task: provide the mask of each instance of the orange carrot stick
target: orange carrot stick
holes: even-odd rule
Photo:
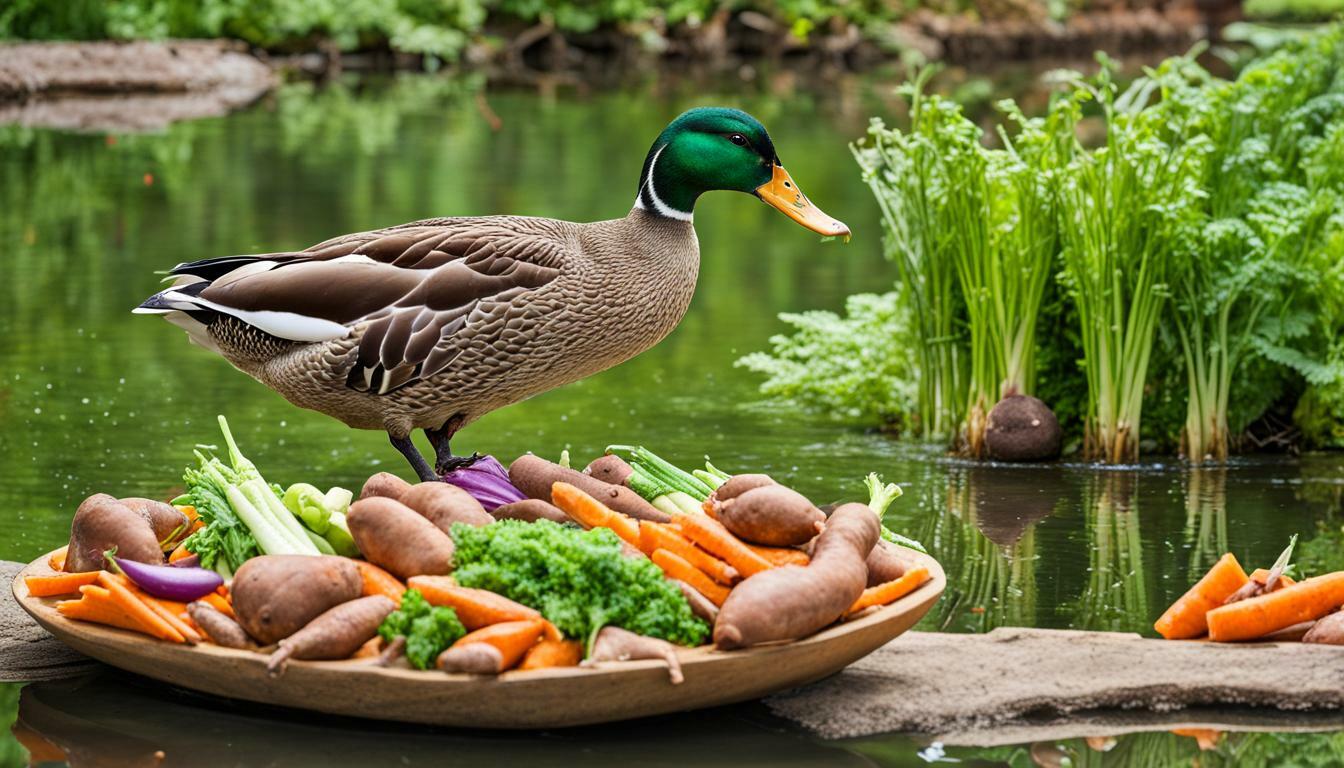
[[[635,547],[639,546],[639,526],[635,519],[612,510],[599,501],[575,486],[562,482],[558,482],[552,485],[552,499],[555,505],[572,517],[586,528],[603,527],[611,529],[623,540]]]
[[[576,640],[555,640],[545,639],[529,648],[518,668],[522,670],[556,667],[570,667],[577,666],[582,659],[583,651],[583,644]]]
[[[25,578],[25,583],[31,597],[49,597],[53,596],[79,593],[79,587],[95,583],[100,575],[98,571],[75,573],[63,573],[51,576],[30,576]]]
[[[909,570],[899,578],[867,588],[846,613],[856,613],[872,606],[886,605],[910,593],[929,579],[927,567],[917,566]]]
[[[458,586],[449,576],[415,576],[408,579],[407,586],[420,592],[431,605],[452,607],[467,630],[475,630],[499,623],[538,620],[542,618],[540,612],[496,593],[487,590]]]
[[[721,584],[731,585],[741,578],[734,567],[699,548],[671,527],[642,519],[639,523],[640,535],[640,549],[648,556],[658,549],[664,549],[677,555]]]
[[[97,583],[109,591],[112,600],[120,605],[125,612],[142,624],[146,632],[156,637],[178,643],[183,643],[187,640],[181,633],[133,593],[118,579],[108,572],[101,572]]]
[[[711,500],[706,500],[702,505],[702,510],[705,515],[713,519],[717,520],[716,508],[714,502]]]
[[[1208,634],[1212,641],[1229,641],[1255,639],[1300,622],[1319,619],[1344,605],[1344,571],[1338,571],[1302,581],[1279,590],[1216,608],[1207,613]]]
[[[131,615],[118,603],[112,599],[110,592],[106,588],[96,585],[86,585],[80,588],[81,598],[62,601],[56,604],[57,610],[67,618],[102,624],[145,634],[150,634],[144,624]]]
[[[179,617],[187,611],[184,603],[156,598],[146,593],[124,576],[113,574],[109,574],[108,578],[117,581],[150,610],[180,634],[188,644],[196,644],[202,641],[200,635],[193,630]]]
[[[200,599],[231,618],[237,618],[234,612],[230,601],[217,593],[210,593]]]
[[[809,556],[803,550],[787,547],[772,547],[752,544],[744,542],[748,548],[775,566],[786,565],[795,565],[806,566],[810,561]]]
[[[1167,639],[1188,639],[1202,636],[1210,629],[1205,615],[1218,607],[1234,592],[1246,584],[1248,577],[1234,556],[1229,552],[1220,558],[1204,577],[1167,609],[1154,625],[1157,632]]]
[[[185,540],[183,542],[178,544],[169,555],[168,560],[169,563],[173,563],[191,556],[193,553],[186,549]]]
[[[402,594],[406,591],[406,586],[394,576],[380,567],[367,561],[357,560],[356,565],[360,573],[363,584],[362,596],[383,595],[390,599],[399,607],[401,603]]]
[[[1258,568],[1249,575],[1249,580],[1254,581],[1262,585],[1267,581],[1270,572],[1269,569]],[[1281,589],[1286,586],[1296,583],[1291,577],[1281,574],[1276,589]]]
[[[58,572],[63,571],[68,551],[68,545],[60,548],[54,551],[49,555],[48,564],[51,569]]]
[[[652,561],[662,569],[667,577],[685,582],[716,605],[721,606],[728,596],[729,589],[714,582],[710,577],[676,554],[664,549],[656,549],[650,557]]]
[[[535,619],[522,621],[510,621],[487,626],[469,633],[453,644],[452,648],[457,648],[476,643],[488,644],[498,650],[502,660],[501,671],[510,669],[517,665],[527,651],[540,640],[545,630],[543,620]]]
[[[712,519],[695,515],[684,515],[679,520],[681,531],[684,536],[708,551],[729,563],[745,578],[773,567],[770,562],[758,554],[731,533],[720,523]]]

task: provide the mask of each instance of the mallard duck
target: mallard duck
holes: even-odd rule
[[[174,285],[151,296],[134,312],[160,315],[185,329],[191,338],[299,406],[327,414],[354,428],[384,430],[422,480],[431,480],[473,459],[453,456],[449,443],[455,432],[486,413],[612,367],[652,347],[674,329],[688,308],[697,280],[700,253],[691,215],[699,195],[715,189],[751,193],[807,228],[824,235],[849,237],[848,227],[814,207],[783,168],[767,130],[751,115],[730,108],[697,108],[676,117],[656,139],[645,158],[634,206],[624,218],[588,223],[509,215],[431,219],[333,238],[302,251],[220,257],[180,264],[171,270]],[[410,441],[414,429],[425,430],[436,455],[432,466]]]

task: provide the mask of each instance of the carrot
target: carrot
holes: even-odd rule
[[[186,612],[186,604],[178,602],[156,598],[146,593],[123,576],[109,574],[106,580],[114,580],[118,582],[132,595],[179,634],[183,637],[184,641],[193,645],[202,642],[200,635],[196,632],[181,619],[181,615]]]
[[[401,603],[402,594],[406,591],[406,586],[394,576],[382,568],[370,562],[361,560],[356,562],[363,584],[362,596],[367,596],[380,594],[389,598],[399,607]]]
[[[748,548],[775,566],[786,565],[796,565],[805,566],[811,561],[806,552],[799,549],[787,547],[773,547],[753,544],[744,542]]]
[[[68,550],[68,545],[60,548],[54,551],[49,555],[48,564],[52,571],[63,572]]]
[[[1270,569],[1258,568],[1249,575],[1249,580],[1254,581],[1262,585],[1267,581],[1270,571]],[[1292,578],[1286,575],[1280,575],[1276,589],[1281,589],[1296,583]]]
[[[510,621],[491,625],[471,632],[461,638],[440,656],[440,666],[455,671],[474,671],[453,669],[451,664],[445,665],[444,660],[453,658],[454,652],[480,645],[487,646],[495,650],[493,662],[495,674],[516,666],[527,651],[539,641],[545,629],[543,620],[534,619],[521,621]]]
[[[578,666],[583,654],[583,645],[580,641],[572,640],[554,640],[546,639],[529,648],[518,667],[521,670],[536,669],[554,667],[567,667]]]
[[[662,549],[674,553],[708,576],[721,584],[730,585],[739,580],[739,574],[732,566],[700,549],[670,526],[646,521],[639,521],[640,537],[640,550],[650,557],[656,549]]]
[[[122,606],[113,600],[108,589],[95,585],[86,585],[80,588],[81,598],[62,601],[56,604],[57,610],[67,618],[102,624],[145,634],[150,634],[144,624],[135,617],[131,616]]]
[[[554,504],[572,517],[586,528],[605,527],[614,531],[618,537],[636,547],[640,544],[638,523],[635,519],[612,510],[590,495],[573,485],[563,482],[555,482],[552,487],[552,499]]]
[[[214,608],[232,619],[236,618],[231,603],[223,596],[217,593],[210,593],[199,599],[210,605]]]
[[[175,505],[175,507],[179,512],[183,513],[189,521],[194,523],[200,518],[196,509],[193,505]]]
[[[434,576],[416,576],[408,579],[407,586],[420,592],[428,603],[437,606],[447,606],[454,609],[459,619],[468,630],[477,630],[498,623],[540,620],[542,615],[536,610],[491,591],[459,586],[450,577]]]
[[[728,596],[729,589],[714,582],[711,578],[678,555],[665,549],[656,549],[650,556],[653,562],[660,567],[668,578],[682,580],[703,595],[717,606],[721,606]]]
[[[120,605],[123,610],[142,625],[146,633],[175,643],[183,643],[187,640],[178,630],[134,594],[118,579],[108,572],[100,572],[98,584],[109,591],[112,601]]]
[[[872,587],[866,588],[862,594],[849,609],[847,613],[856,613],[869,607],[875,606],[886,605],[908,594],[927,581],[929,577],[927,568],[920,565],[909,570],[899,578]]]
[[[79,593],[79,587],[95,583],[99,575],[98,571],[83,572],[67,574],[63,573],[50,576],[30,576],[25,578],[25,583],[31,597],[49,597],[59,595]]]
[[[1247,583],[1248,578],[1233,554],[1227,553],[1211,568],[1207,574],[1164,612],[1154,626],[1157,632],[1167,639],[1189,639],[1201,636],[1210,630],[1205,615],[1223,604],[1227,597]]]
[[[685,515],[679,521],[682,534],[686,537],[706,550],[729,563],[745,578],[774,567],[771,563],[734,536],[720,523],[710,518],[693,515]]]
[[[713,499],[707,499],[702,505],[702,510],[705,515],[713,519],[717,520],[716,506]]]
[[[1319,619],[1344,605],[1344,571],[1337,571],[1306,580],[1273,592],[1215,608],[1207,613],[1208,634],[1212,641],[1229,641],[1255,639],[1300,622]]]
[[[185,540],[173,550],[169,556],[168,561],[169,563],[173,563],[191,556],[193,553],[187,550],[185,544]]]

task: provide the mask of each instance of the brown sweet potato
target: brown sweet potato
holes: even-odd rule
[[[267,664],[268,673],[272,676],[282,674],[289,659],[314,660],[347,659],[377,634],[379,625],[396,607],[392,600],[382,595],[372,595],[345,602],[328,609],[291,635],[279,641],[279,648],[271,654]]]
[[[714,603],[693,587],[687,583],[678,579],[671,579],[672,583],[678,587],[686,598],[694,614],[707,622],[712,626],[718,616],[719,608]]]
[[[641,635],[613,626],[607,626],[600,630],[594,642],[591,654],[581,665],[588,666],[607,661],[650,660],[662,660],[667,664],[670,682],[675,685],[683,682],[684,678],[676,652],[676,646],[665,640]]]
[[[367,560],[383,568],[403,580],[418,575],[444,575],[451,571],[453,543],[450,537],[427,519],[400,502],[390,498],[370,497],[352,503],[347,516],[347,523],[356,545]]]
[[[1318,620],[1301,636],[1301,641],[1306,643],[1340,645],[1344,645],[1344,612],[1336,612]]]
[[[100,493],[88,497],[81,503],[74,516],[64,569],[68,572],[85,572],[105,569],[104,552],[115,547],[117,556],[133,561],[152,564],[163,564],[164,556],[153,527],[147,519],[110,495]]]
[[[636,518],[659,522],[670,522],[670,517],[626,487],[611,484],[581,472],[563,467],[531,454],[527,454],[517,458],[509,468],[510,481],[528,497],[551,501],[552,486],[557,482],[565,482],[578,488],[613,510]]]
[[[389,472],[380,472],[371,476],[364,484],[359,495],[360,500],[373,497],[380,497],[400,500],[401,496],[412,488],[411,484],[399,477]]]
[[[880,540],[870,553],[866,561],[868,572],[867,586],[874,586],[898,579],[904,575],[908,565],[906,561],[900,554],[900,548],[886,540]]]
[[[713,492],[710,499],[718,501],[726,501],[754,489],[778,484],[768,475],[756,473],[733,475]]]
[[[777,547],[783,547],[804,544],[818,535],[824,527],[826,516],[805,497],[793,490],[777,484],[754,488],[729,499],[715,502],[715,518],[737,536],[751,543]]]
[[[572,522],[571,518],[561,510],[550,503],[539,499],[526,499],[497,507],[491,514],[496,520],[513,519],[534,522],[541,519],[545,519],[560,523],[567,523]]]
[[[607,454],[594,460],[585,468],[584,473],[603,481],[615,485],[624,485],[626,481],[633,472],[633,468],[619,456],[612,454]]]
[[[227,648],[246,649],[253,645],[244,629],[233,619],[206,602],[198,600],[187,605],[187,610],[191,619],[213,643]]]
[[[486,512],[482,506],[471,494],[459,487],[439,481],[429,481],[411,486],[398,500],[420,514],[445,533],[450,533],[452,523],[461,522],[477,527],[493,523],[495,519]]]
[[[720,608],[713,635],[716,647],[726,650],[779,640],[792,640],[812,634],[839,619],[863,592],[867,581],[866,559],[879,539],[880,528],[876,515],[864,504],[852,503],[841,506],[834,512],[816,542],[810,563],[806,566],[786,565],[759,572],[737,585]]]
[[[361,597],[362,581],[358,568],[352,560],[343,557],[299,555],[269,555],[251,558],[238,569],[230,587],[233,606],[238,622],[249,635],[262,645],[268,645],[289,636],[332,607]]]
[[[158,541],[165,543],[185,538],[189,523],[186,515],[169,504],[145,498],[136,497],[120,498],[121,503],[147,520],[153,529]]]

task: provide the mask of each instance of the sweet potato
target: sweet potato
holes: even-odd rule
[[[186,537],[190,531],[190,521],[184,513],[171,505],[163,502],[137,497],[129,497],[118,500],[150,523],[157,539],[162,544],[174,544]]]
[[[118,557],[137,562],[161,565],[164,561],[164,555],[153,527],[147,519],[113,497],[102,493],[89,496],[81,503],[72,520],[71,533],[64,570],[68,572],[98,571],[105,567],[104,552],[115,547]]]
[[[903,576],[909,565],[901,555],[899,547],[885,540],[880,540],[870,553],[866,561],[868,572],[867,586],[871,587],[893,581]]]
[[[725,501],[736,497],[750,490],[767,486],[778,485],[769,475],[755,473],[736,475],[731,477],[716,489],[710,497],[715,501]]]
[[[531,454],[527,454],[517,458],[509,468],[510,481],[521,491],[529,497],[549,501],[552,497],[552,487],[557,482],[563,482],[578,488],[613,510],[638,519],[644,519],[656,522],[669,522],[671,518],[628,488],[608,483],[578,471],[562,467]]]
[[[1318,620],[1302,635],[1301,641],[1306,643],[1340,645],[1344,645],[1344,612],[1336,612]]]
[[[573,521],[563,511],[546,501],[538,499],[526,499],[502,505],[490,513],[496,520],[514,519],[532,522],[542,519],[546,519],[558,523],[568,523]]]
[[[608,454],[593,460],[583,472],[603,481],[615,485],[623,485],[633,472],[633,468],[619,456],[612,454]]]
[[[454,546],[451,538],[426,518],[396,500],[382,497],[371,497],[357,501],[350,506],[347,523],[356,545],[365,558],[403,580],[419,575],[440,575],[450,573]]]
[[[252,643],[246,632],[236,621],[215,608],[209,603],[197,600],[187,605],[187,611],[190,618],[212,643],[225,647],[239,649],[251,648]]]
[[[711,600],[684,581],[677,579],[671,579],[672,583],[678,587],[686,598],[694,614],[712,625],[717,618],[720,609]]]
[[[652,659],[663,661],[667,664],[670,682],[675,685],[683,682],[684,678],[676,652],[676,646],[664,640],[641,635],[613,626],[607,626],[600,630],[594,643],[590,656],[583,662],[583,666],[589,666],[602,662]]]
[[[379,625],[396,607],[392,601],[380,594],[356,599],[334,606],[312,620],[301,629],[280,641],[278,649],[272,653],[267,663],[268,674],[275,675],[282,674],[289,659],[314,660],[347,659],[377,634]]]
[[[250,636],[263,646],[289,636],[332,607],[359,598],[362,592],[362,581],[358,568],[351,559],[333,556],[287,555],[257,556],[245,562],[237,571],[231,585],[232,605],[239,623]]]
[[[460,521],[477,527],[494,523],[494,519],[471,494],[461,488],[444,482],[430,481],[411,486],[399,499],[402,503],[427,519],[446,534],[450,533],[452,524]]]
[[[816,541],[810,563],[806,566],[781,566],[757,573],[736,586],[722,606],[714,627],[714,642],[718,648],[726,650],[778,640],[793,640],[813,633],[838,620],[863,592],[867,583],[866,559],[878,540],[880,529],[877,517],[865,504],[851,503],[837,508]]]
[[[728,500],[716,501],[715,518],[736,536],[751,543],[780,547],[804,544],[819,534],[825,524],[825,515],[805,497],[794,491],[779,484],[750,489]]]
[[[371,476],[364,484],[359,495],[360,500],[373,497],[389,498],[399,500],[403,494],[410,490],[411,484],[399,477],[389,472],[380,472]]]

